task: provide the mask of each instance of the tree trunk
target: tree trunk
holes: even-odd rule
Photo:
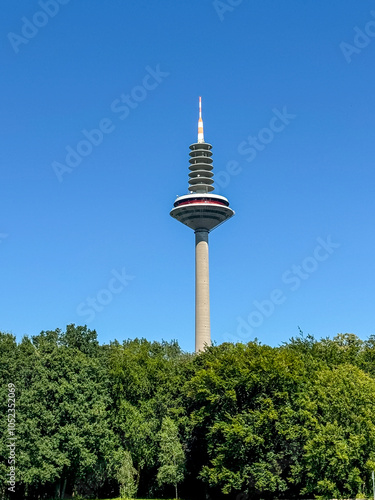
[[[61,481],[59,480],[60,481],[56,484],[55,491],[55,498],[60,498],[60,491]]]
[[[178,499],[178,496],[177,483],[175,485],[175,492],[176,500]]]
[[[136,494],[137,495],[139,487],[140,479],[140,475],[141,469],[138,463],[137,469],[136,486],[137,489]]]
[[[61,499],[64,499],[65,497],[65,491],[66,487],[67,479],[65,478],[63,483],[61,495]]]

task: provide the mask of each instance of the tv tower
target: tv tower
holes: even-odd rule
[[[234,215],[234,211],[229,206],[229,202],[224,196],[213,194],[214,189],[213,182],[212,145],[204,141],[201,101],[201,96],[199,99],[198,141],[190,146],[190,166],[188,194],[178,197],[174,203],[174,207],[170,213],[172,217],[194,230],[195,234],[195,352],[203,350],[206,344],[211,346],[209,290],[209,268],[208,233]]]

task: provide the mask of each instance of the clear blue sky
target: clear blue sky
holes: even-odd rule
[[[228,197],[236,216],[210,234],[211,321],[213,341],[258,339],[265,344],[278,345],[298,334],[298,328],[319,338],[349,331],[364,339],[374,333],[375,155],[375,5],[373,1],[259,0],[119,1],[80,0],[62,1],[4,0],[0,23],[2,71],[1,81],[1,111],[0,330],[22,337],[74,323],[96,328],[101,343],[140,336],[152,340],[177,339],[184,350],[194,350],[194,232],[168,216],[176,196],[187,193],[189,145],[197,140],[198,96],[202,96],[205,139],[213,145],[215,171],[222,184],[218,192]]]

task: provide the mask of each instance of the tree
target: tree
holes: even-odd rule
[[[66,347],[73,348],[77,349],[86,355],[94,357],[98,355],[98,350],[99,344],[97,340],[97,334],[95,330],[91,330],[87,328],[87,326],[76,326],[73,324],[71,324],[66,327],[66,332],[60,335],[59,342],[60,340],[61,345],[65,345]]]
[[[159,443],[160,447],[158,457],[160,465],[157,475],[157,478],[159,485],[166,484],[171,484],[175,486],[175,492],[176,500],[178,497],[178,484],[183,480],[184,474],[184,469],[185,455],[179,439],[177,426],[170,417],[164,417],[161,429],[159,433]]]
[[[190,401],[191,421],[195,423],[188,445],[200,463],[199,477],[212,488],[219,488],[225,495],[237,491],[245,492],[253,497],[261,497],[281,495],[290,488],[289,476],[292,465],[297,462],[301,452],[299,448],[300,432],[297,416],[298,408],[294,401],[294,394],[303,388],[307,373],[300,353],[260,345],[254,341],[246,345],[242,344],[233,345],[229,344],[209,348],[197,360],[198,367],[194,375],[186,385],[187,395]],[[199,454],[193,451],[198,445],[201,449]]]
[[[371,490],[366,480],[375,463],[375,425],[373,417],[375,413],[375,381],[360,369],[348,364],[343,364],[336,367],[320,369],[305,391],[299,395],[299,404],[305,419],[300,421],[305,430],[305,439],[300,442],[303,449],[299,471],[295,470],[295,477],[303,487],[301,493],[304,495],[312,493],[325,498],[355,498],[358,493],[370,495]]]
[[[118,343],[112,343],[107,350],[110,377],[111,395],[114,405],[111,417],[113,422],[113,428],[120,441],[122,448],[130,451],[134,466],[137,471],[137,490],[139,495],[148,493],[156,488],[155,480],[158,466],[158,432],[161,427],[163,418],[168,414],[175,415],[177,419],[186,412],[183,406],[181,389],[185,381],[185,365],[189,365],[191,357],[183,355],[176,342],[150,342],[144,339],[125,340],[122,345]]]
[[[137,472],[133,465],[132,457],[129,451],[120,449],[113,454],[110,465],[114,473],[114,476],[118,482],[120,486],[120,497],[126,499],[130,499],[134,498],[137,492],[136,478]]]
[[[18,454],[18,466],[19,480],[28,490],[36,493],[40,490],[51,491],[51,486],[55,486],[55,496],[64,498],[65,490],[83,487],[89,490],[97,489],[101,474],[96,474],[94,487],[89,486],[86,480],[100,463],[104,463],[113,446],[114,437],[109,427],[107,409],[110,405],[106,378],[99,359],[90,357],[76,348],[64,346],[60,341],[62,332],[58,330],[43,333],[32,338],[32,342],[25,337],[18,349],[18,365],[19,371],[17,383],[19,387],[17,416],[18,420],[17,433],[19,445]]]
[[[8,461],[9,457],[9,438],[8,419],[11,423],[13,433],[14,422],[13,421],[15,416],[17,419],[17,412],[14,416],[12,409],[14,404],[12,394],[11,399],[8,404],[8,397],[9,393],[8,384],[16,384],[15,385],[15,404],[17,405],[18,392],[19,388],[16,379],[16,364],[17,346],[15,337],[13,335],[0,332],[0,412],[1,416],[0,421],[0,499],[4,496],[9,486],[8,481],[9,465]],[[9,418],[8,416],[8,408],[10,408]]]

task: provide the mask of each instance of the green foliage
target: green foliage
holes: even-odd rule
[[[195,433],[203,434],[207,445],[209,463],[202,465],[201,478],[211,486],[219,486],[225,494],[234,491],[245,491],[252,495],[274,493],[281,494],[288,489],[288,472],[292,464],[298,460],[298,449],[296,445],[298,430],[294,424],[294,404],[291,394],[304,383],[305,368],[298,354],[262,346],[254,342],[247,345],[239,344],[234,346],[228,345],[221,349],[213,359],[214,347],[206,355],[206,362],[202,365],[188,384],[188,394],[193,403],[192,419],[196,422]]]
[[[236,491],[245,492],[253,497],[291,495],[319,495],[325,498],[354,497],[358,491],[369,491],[367,477],[370,463],[374,461],[374,444],[375,387],[373,378],[348,362],[363,365],[363,342],[353,335],[341,335],[330,341],[326,339],[318,343],[313,338],[292,340],[289,345],[274,349],[256,343],[228,345],[211,348],[197,360],[197,370],[186,386],[191,408],[191,418],[195,424],[192,434],[192,438],[203,440],[207,455],[201,465],[200,477],[212,487],[219,487],[226,494]]]
[[[60,336],[60,340],[61,344],[69,348],[73,349],[77,349],[81,352],[89,356],[97,356],[99,351],[99,344],[97,340],[97,334],[95,330],[90,330],[85,326],[76,326],[72,324],[67,326],[66,332]]]
[[[159,433],[159,445],[160,447],[158,455],[160,466],[157,475],[157,480],[160,485],[167,484],[171,484],[175,486],[176,498],[178,497],[177,485],[183,480],[184,474],[184,468],[185,456],[178,434],[178,428],[174,421],[169,417],[165,417],[163,420],[161,429]]]
[[[143,491],[148,492],[156,488],[155,478],[158,466],[158,452],[159,442],[158,433],[161,427],[163,418],[168,414],[184,415],[184,411],[181,393],[181,389],[185,381],[183,365],[190,363],[191,356],[184,355],[176,343],[156,342],[151,343],[144,339],[124,341],[122,345],[115,343],[111,345],[107,353],[112,387],[111,396],[114,402],[113,422],[115,433],[119,438],[122,447],[130,451],[137,474],[137,487],[141,482],[142,476],[153,478],[151,482],[143,482]]]
[[[197,356],[183,353],[176,342],[150,342],[142,338],[99,346],[96,332],[80,326],[68,325],[65,332],[58,330],[42,332],[17,344],[13,334],[0,333],[0,412],[7,416],[8,382],[16,385],[17,441],[17,485],[19,498],[33,500],[39,497],[62,497],[66,494],[85,497],[110,496],[120,491],[123,498],[138,496],[161,496],[173,486],[182,490],[182,496],[199,499],[209,495],[217,499],[222,494],[247,496],[256,499],[314,497],[323,499],[370,497],[372,493],[371,472],[375,467],[375,335],[364,341],[352,334],[340,334],[333,338],[317,340],[303,334],[274,349],[256,342],[211,346]],[[7,418],[0,418],[0,496],[5,495],[8,464]]]
[[[314,422],[310,418],[309,431],[304,444],[304,453],[302,458],[304,482],[303,493],[316,493],[324,498],[341,497],[353,497],[362,489],[369,471],[369,464],[375,460],[375,423],[373,417],[375,413],[375,381],[358,368],[348,364],[344,364],[332,369],[326,368],[317,372],[315,380],[300,399],[301,407],[307,408],[315,417]],[[317,476],[325,480],[316,481]]]
[[[136,478],[137,472],[133,465],[132,457],[129,451],[125,450],[119,450],[114,453],[111,459],[111,466],[114,472],[115,477],[119,484],[120,488],[120,499],[131,499],[135,497],[137,492]]]
[[[78,490],[83,488],[83,492],[95,492],[106,478],[93,473],[111,450],[114,437],[109,427],[106,410],[110,403],[103,370],[98,359],[89,357],[81,351],[65,345],[63,334],[57,330],[42,333],[29,340],[26,336],[18,347],[15,364],[17,368],[15,377],[17,414],[17,481],[28,492],[52,488],[62,497],[66,486]]]

